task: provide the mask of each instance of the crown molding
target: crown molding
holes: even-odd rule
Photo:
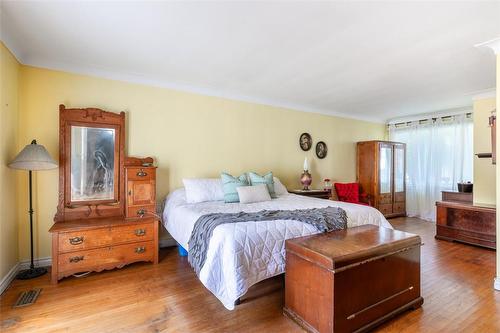
[[[473,102],[474,101],[481,100],[483,99],[496,98],[496,87],[492,87],[494,88],[491,88],[475,92],[471,94]]]
[[[153,79],[147,77],[142,75],[130,73],[120,73],[101,68],[80,66],[75,64],[59,63],[46,60],[32,59],[28,57],[22,63],[23,65],[70,73],[123,82],[173,90],[177,91],[227,99],[232,100],[270,106],[300,112],[319,114],[328,116],[355,120],[381,124],[385,124],[385,120],[378,117],[359,116],[341,112],[304,105],[269,99],[264,99],[253,96],[242,95],[232,92],[224,91],[211,87],[204,87],[192,85],[188,83],[182,83]]]
[[[0,40],[16,58],[20,64],[30,66],[65,72],[89,76],[106,79],[149,86],[169,89],[177,91],[191,93],[237,101],[252,103],[287,109],[294,111],[312,113],[335,117],[364,121],[374,123],[385,124],[385,119],[379,117],[365,116],[359,116],[344,112],[339,112],[334,110],[319,108],[276,100],[238,94],[234,92],[224,91],[213,87],[193,85],[188,83],[173,82],[165,80],[159,80],[135,73],[121,73],[103,68],[87,66],[82,66],[77,64],[61,63],[54,62],[49,60],[35,59],[22,53],[21,49],[9,29],[2,24],[0,31]],[[0,19],[4,13],[0,3]]]
[[[500,53],[500,37],[494,39],[474,45],[474,47],[479,48],[485,47],[490,48],[492,49],[495,54],[499,55]]]

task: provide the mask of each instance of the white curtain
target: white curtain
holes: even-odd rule
[[[473,125],[472,118],[465,115],[460,115],[450,118],[440,118],[426,121],[423,125],[418,122],[414,122],[401,127],[389,125],[390,141],[403,142],[407,144],[406,167],[406,198],[407,212],[409,216],[415,216],[432,221],[436,221],[436,211],[435,202],[441,199],[441,190],[457,190],[457,182],[472,181],[473,175]]]

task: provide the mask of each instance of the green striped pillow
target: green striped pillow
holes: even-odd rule
[[[274,185],[273,173],[271,172],[268,173],[262,176],[258,174],[253,172],[249,172],[248,175],[251,185],[255,185],[264,184],[266,185],[268,190],[271,197],[271,198],[275,198],[277,197],[275,192]]]
[[[239,202],[239,196],[237,190],[238,187],[244,186],[248,186],[250,185],[248,180],[246,174],[244,174],[238,177],[235,177],[227,173],[221,173],[221,177],[223,185],[224,199],[226,203]]]

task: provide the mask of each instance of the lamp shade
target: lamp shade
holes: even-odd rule
[[[58,167],[57,163],[53,160],[44,146],[36,143],[36,140],[32,140],[31,144],[25,146],[24,148],[9,165],[10,168],[28,170],[42,170],[53,169]]]

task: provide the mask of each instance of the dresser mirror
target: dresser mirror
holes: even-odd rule
[[[78,109],[68,109],[61,105],[60,110],[60,174],[58,211],[55,218],[56,221],[101,217],[124,216],[124,176],[123,172],[124,158],[124,113],[117,114],[94,108]]]
[[[118,182],[116,178],[119,173],[114,171],[118,169],[118,161],[115,157],[115,138],[116,130],[113,128],[105,128],[82,126],[71,126],[71,148],[70,152],[71,158],[71,203],[93,202],[101,200],[114,202],[118,199],[115,192],[115,186]]]

